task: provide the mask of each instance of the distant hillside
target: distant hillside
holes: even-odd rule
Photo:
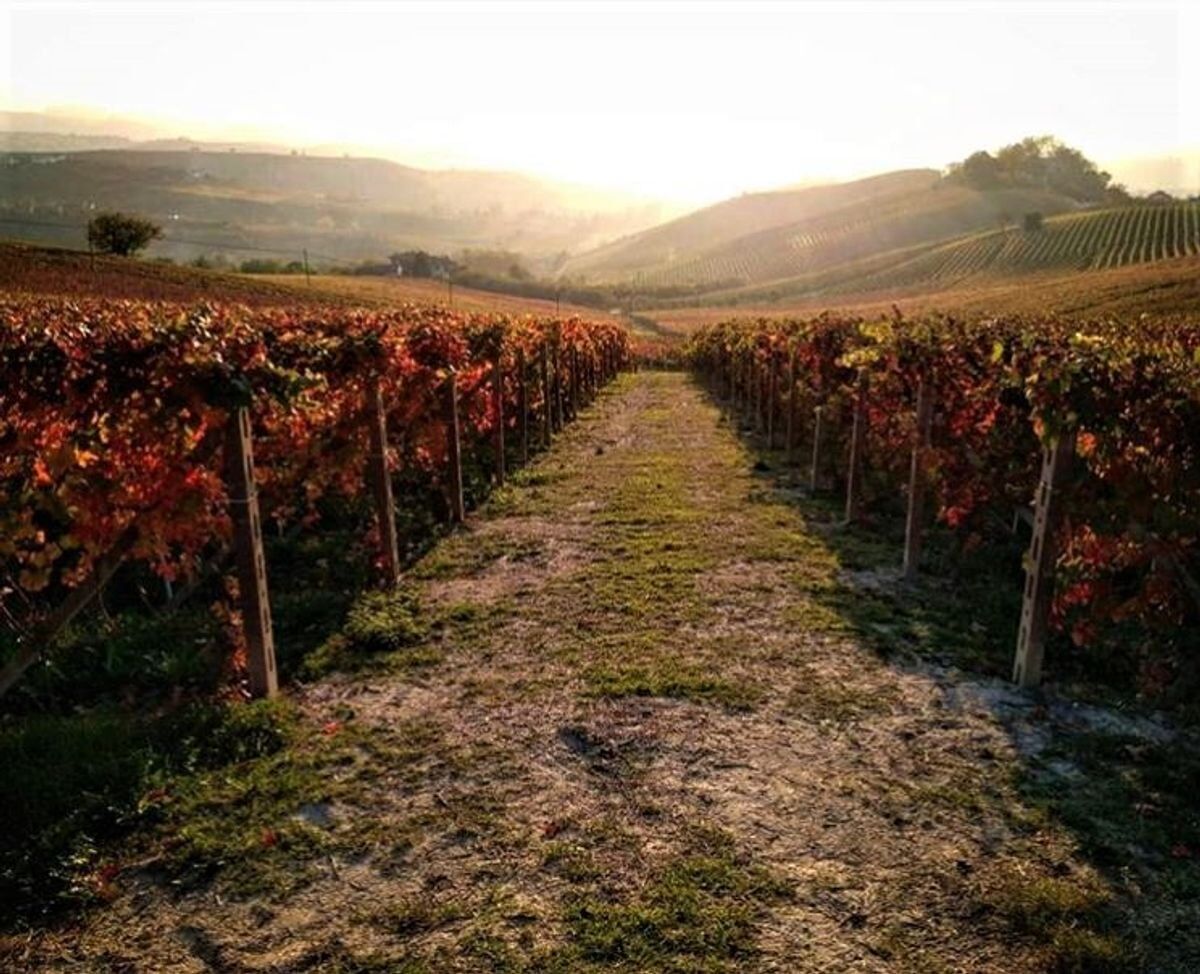
[[[910,288],[933,289],[1042,271],[1098,270],[1200,255],[1200,202],[1161,205],[1141,205],[1064,215],[1047,220],[1040,231],[1028,232],[1018,229],[980,233],[948,243],[898,255],[889,266],[846,275],[841,282],[829,282],[825,293],[833,293],[848,287],[858,291]]]
[[[154,261],[95,255],[0,240],[0,294],[28,293],[71,297],[96,297],[168,301],[186,303],[214,300],[256,306],[331,305],[394,307],[403,303],[453,305],[454,309],[512,314],[575,315],[595,320],[620,320],[601,311],[564,302],[502,294],[455,285],[451,292],[442,281],[411,278],[387,278],[352,275],[313,275],[309,280],[302,274],[261,276],[177,266]]]
[[[751,285],[793,277],[904,247],[934,242],[1019,221],[1025,212],[1060,213],[1078,206],[1067,197],[1041,190],[1005,188],[985,191],[944,181],[931,169],[892,173],[850,183],[794,191],[756,194],[730,200],[568,261],[563,272],[597,280],[629,279],[646,288],[693,285],[714,288]]]
[[[549,260],[562,252],[584,248],[660,221],[664,213],[655,205],[589,211],[585,207],[603,203],[584,191],[518,173],[423,170],[380,159],[255,152],[159,148],[152,152],[142,148],[0,154],[0,233],[63,246],[84,246],[83,227],[95,209],[132,210],[162,223],[167,233],[150,253],[184,260],[202,253],[222,253],[235,261],[266,251],[297,257],[304,248],[322,262],[378,259],[394,251],[414,248],[453,253],[465,248],[502,248]]]
[[[705,294],[704,302],[716,305],[752,305],[762,302],[802,300],[829,301],[852,297],[865,300],[868,295],[933,293],[953,288],[987,288],[1039,275],[1108,270],[1200,255],[1200,202],[1178,202],[1170,204],[1143,204],[1062,214],[1046,219],[1041,230],[1032,231],[1011,227],[963,235],[954,239],[886,250],[758,284],[718,290]]]
[[[562,267],[562,273],[597,280],[611,280],[653,274],[764,230],[816,218],[842,208],[898,198],[927,189],[940,178],[936,170],[907,170],[847,183],[750,194],[724,201],[571,259]]]

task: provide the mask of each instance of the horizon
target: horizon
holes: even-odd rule
[[[993,149],[1032,134],[1052,133],[1108,169],[1147,158],[1178,157],[1183,181],[1200,181],[1200,69],[1183,53],[1199,39],[1200,9],[1178,2],[1152,5],[942,6],[708,5],[682,21],[671,4],[550,7],[535,5],[350,4],[351,16],[333,17],[326,3],[289,10],[277,4],[144,6],[5,3],[4,38],[13,55],[0,95],[5,110],[107,117],[148,126],[157,138],[271,143],[290,148],[372,154],[421,168],[501,170],[658,201],[695,207],[745,193],[815,182],[843,182],[899,168],[942,168],[978,149]],[[221,50],[221,71],[179,70],[208,62]],[[383,128],[378,119],[391,109],[403,123]],[[796,98],[796,92],[820,88],[822,100]],[[446,71],[461,59],[469,59],[470,70]]]

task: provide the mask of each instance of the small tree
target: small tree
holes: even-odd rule
[[[153,240],[162,236],[162,228],[150,221],[132,215],[115,212],[101,212],[88,222],[87,235],[89,244],[102,253],[129,256],[144,248]]]
[[[1037,232],[1043,230],[1043,214],[1037,210],[1025,213],[1023,220],[1024,232]]]

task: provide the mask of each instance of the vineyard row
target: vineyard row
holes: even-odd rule
[[[705,328],[690,339],[688,358],[720,397],[743,408],[772,450],[780,444],[792,462],[803,439],[811,445],[808,485],[813,491],[838,483],[846,490],[845,519],[857,522],[872,505],[883,511],[900,484],[906,497],[904,573],[911,580],[919,563],[927,501],[965,550],[980,545],[1033,500],[1032,525],[1014,679],[1027,686],[1040,682],[1043,645],[1049,629],[1065,630],[1081,653],[1098,648],[1126,655],[1143,688],[1161,689],[1200,652],[1200,329],[1187,325],[1124,321],[1071,325],[1051,319],[1010,319],[971,323],[939,318],[877,322],[824,316],[809,321],[736,321]]]
[[[322,502],[337,497],[373,499],[379,572],[388,585],[398,582],[402,561],[392,483],[402,477],[411,496],[425,496],[456,523],[464,518],[471,472],[503,485],[507,458],[527,460],[534,439],[544,443],[631,360],[626,332],[610,323],[456,314],[442,309],[409,307],[387,312],[175,306],[133,302],[68,303],[28,299],[0,305],[0,614],[15,648],[0,675],[2,694],[127,562],[144,563],[167,580],[196,578],[206,560],[232,548],[237,567],[237,602],[252,694],[271,695],[277,687],[262,521],[302,528],[320,519]]]

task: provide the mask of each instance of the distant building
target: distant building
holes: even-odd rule
[[[1168,192],[1162,190],[1158,190],[1145,197],[1146,202],[1152,204],[1169,204],[1175,202],[1175,198]]]

